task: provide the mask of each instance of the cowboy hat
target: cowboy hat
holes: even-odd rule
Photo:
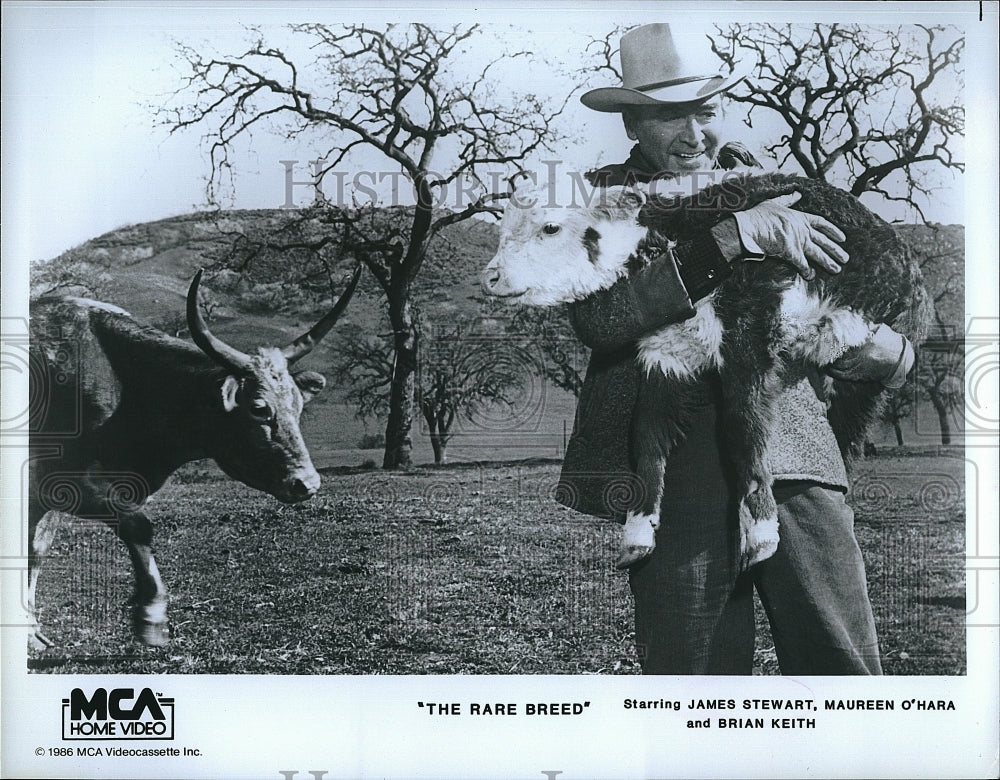
[[[594,89],[584,94],[580,100],[586,107],[603,112],[620,112],[625,106],[645,106],[703,101],[727,90],[744,79],[747,73],[719,74],[716,70],[718,63],[704,63],[705,46],[700,52],[691,46],[694,36],[680,35],[682,46],[676,44],[669,24],[661,23],[637,27],[623,35],[620,42],[620,57],[623,86]]]

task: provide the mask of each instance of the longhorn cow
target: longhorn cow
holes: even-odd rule
[[[146,645],[164,645],[168,640],[167,593],[151,551],[152,525],[142,506],[183,463],[210,457],[229,475],[286,503],[299,502],[315,494],[321,484],[298,426],[303,405],[326,386],[324,377],[313,371],[292,372],[291,368],[327,334],[345,309],[360,278],[360,266],[333,308],[307,332],[282,349],[262,347],[247,355],[212,334],[200,314],[197,300],[202,270],[194,278],[187,293],[187,322],[194,345],[141,324],[117,306],[76,298],[40,298],[31,304],[31,441],[33,452],[29,498],[29,572],[27,606],[35,622],[31,642],[36,648],[53,644],[40,632],[35,615],[35,591],[41,564],[57,528],[48,513],[54,510],[111,525],[128,550],[136,578],[131,617],[135,636]]]

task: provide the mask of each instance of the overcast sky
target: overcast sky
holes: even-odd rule
[[[173,38],[234,53],[245,40],[242,24],[261,25],[269,37],[282,35],[282,26],[293,20],[386,22],[391,19],[372,10],[343,10],[344,6],[217,4],[190,3],[167,6],[105,4],[3,3],[3,189],[4,261],[44,259],[118,226],[180,214],[204,206],[207,160],[196,130],[171,137],[155,124],[148,105],[158,103],[179,84],[178,61],[172,45]],[[663,3],[644,6],[645,12],[609,14],[595,5],[584,12],[556,6],[537,12],[524,5],[514,14],[489,6],[474,19],[485,23],[491,35],[513,36],[513,42],[572,61],[589,37],[601,35],[616,25],[673,19],[680,6]],[[231,205],[237,207],[277,207],[284,201],[284,170],[279,160],[305,161],[321,149],[260,135],[240,155]],[[573,100],[566,120],[583,130],[586,141],[561,155],[565,164],[582,169],[623,158],[629,147],[617,117],[590,112]],[[949,223],[964,221],[964,178],[944,175],[941,196],[925,208],[931,220]],[[788,6],[753,6],[739,18],[815,21],[816,16],[800,17],[811,6],[802,4],[790,15]],[[443,25],[472,19],[466,11],[413,11],[412,19]],[[710,7],[682,15],[686,23],[702,26],[731,18]],[[966,3],[958,17],[939,6],[924,20],[966,24],[974,19]],[[913,3],[904,17],[887,15],[882,4],[870,21],[910,22],[921,18]],[[574,85],[552,78],[533,87],[559,96]],[[511,21],[532,32],[511,34]],[[539,77],[532,71],[523,71],[525,80]],[[837,4],[837,16],[843,19],[843,4]],[[765,126],[755,132],[777,132]]]

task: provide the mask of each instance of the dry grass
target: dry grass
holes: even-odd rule
[[[158,530],[155,550],[171,595],[172,642],[168,648],[147,649],[132,642],[124,605],[132,584],[126,555],[108,529],[78,522],[64,524],[38,589],[42,624],[58,646],[28,658],[31,670],[52,672],[322,674],[602,674],[639,672],[632,644],[630,597],[625,576],[612,570],[618,526],[583,518],[555,504],[549,497],[559,469],[553,462],[423,469],[408,474],[342,473],[328,475],[319,497],[291,508],[238,484],[191,470],[166,487],[148,507]],[[962,674],[965,668],[964,501],[960,458],[879,458],[861,466],[855,500],[858,536],[866,558],[886,670],[889,674]],[[760,611],[755,673],[778,673],[765,622]]]

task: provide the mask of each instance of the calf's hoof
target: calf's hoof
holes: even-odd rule
[[[624,570],[641,561],[649,557],[655,548],[654,546],[627,546],[621,552],[615,563],[615,568],[619,570]]]
[[[776,552],[779,539],[777,518],[775,517],[754,524],[749,528],[743,543],[743,549],[741,555],[741,570],[746,570],[759,563],[768,559]]]
[[[624,525],[620,549],[620,554],[615,564],[616,568],[620,570],[626,569],[650,556],[655,548],[655,532],[660,524],[660,517],[655,514],[646,514],[629,512]]]

